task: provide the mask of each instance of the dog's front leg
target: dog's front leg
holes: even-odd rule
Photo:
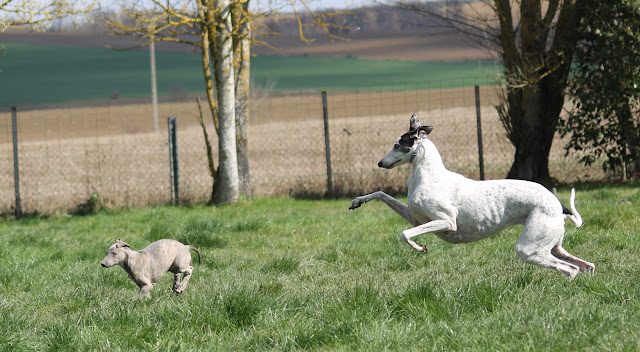
[[[139,287],[139,291],[138,292],[137,297],[142,298],[150,298],[150,291],[153,287],[153,283],[152,282],[149,278],[145,276],[140,276],[142,277],[138,277],[134,280]]]
[[[359,207],[363,204],[368,202],[371,200],[375,200],[382,201],[407,221],[413,225],[416,225],[416,222],[413,218],[409,211],[408,206],[402,203],[396,199],[381,191],[378,191],[373,193],[355,198],[348,210],[353,210]]]
[[[456,231],[456,225],[446,220],[434,220],[422,225],[406,230],[402,232],[401,238],[412,247],[418,251],[427,253],[428,249],[426,246],[419,244],[411,239],[415,237],[423,234],[440,232],[449,231]]]
[[[140,287],[140,288],[138,292],[138,297],[143,298],[150,298],[150,291],[153,287],[153,285],[149,283],[149,284]]]

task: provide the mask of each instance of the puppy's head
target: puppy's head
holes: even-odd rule
[[[130,250],[130,246],[125,242],[118,238],[117,242],[110,247],[109,248],[106,253],[106,256],[100,264],[104,267],[111,267],[115,265],[119,265],[125,261],[127,256],[127,251]]]

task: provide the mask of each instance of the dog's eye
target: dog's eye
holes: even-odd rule
[[[396,149],[396,150],[400,148],[400,146],[397,142],[395,145],[394,143],[394,149]]]

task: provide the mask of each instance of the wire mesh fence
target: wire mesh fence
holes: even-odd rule
[[[104,202],[117,207],[132,207],[171,203],[171,189],[168,136],[166,117],[177,116],[177,132],[181,204],[205,201],[211,196],[212,179],[208,171],[203,133],[198,124],[196,101],[160,103],[159,113],[165,120],[158,130],[154,129],[151,104],[70,107],[33,110],[17,108],[17,130],[21,204],[23,212],[46,212],[69,211],[97,193]],[[447,168],[479,180],[478,141],[474,87],[450,88],[443,84],[437,89],[405,91],[348,91],[328,92],[327,96],[333,191],[337,196],[383,190],[394,193],[406,191],[408,167],[386,170],[379,169],[376,164],[389,150],[396,138],[408,130],[409,117],[415,112],[419,115],[423,123],[436,126],[430,136],[440,151]],[[286,94],[266,94],[253,96],[250,103],[249,144],[253,196],[316,196],[325,194],[328,186],[322,97],[320,92],[301,92]],[[509,169],[515,150],[508,141],[493,105],[497,104],[497,87],[480,87],[484,167],[487,179],[504,178]],[[11,111],[0,111],[0,213],[12,212],[16,203],[14,176]],[[580,165],[574,156],[565,157],[564,142],[557,138],[552,148],[550,166],[552,176],[564,183],[602,179],[606,176],[597,166],[587,167]],[[218,145],[213,135],[212,146]]]

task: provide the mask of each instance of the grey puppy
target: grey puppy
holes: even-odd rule
[[[140,288],[138,295],[150,298],[149,292],[167,271],[174,273],[173,292],[179,296],[185,290],[194,268],[190,266],[191,258],[190,250],[194,250],[198,255],[199,263],[201,259],[199,249],[192,246],[183,244],[173,239],[163,239],[152,243],[140,251],[133,251],[128,244],[120,239],[107,250],[106,256],[100,264],[104,267],[111,267],[118,264],[127,272],[129,276]],[[183,274],[182,280],[178,275]]]

